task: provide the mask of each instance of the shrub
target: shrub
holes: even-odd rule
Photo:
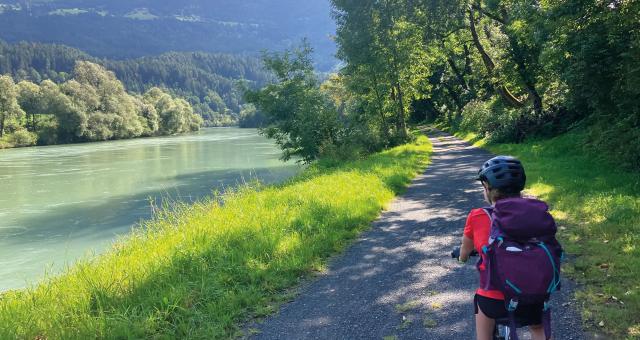
[[[23,129],[19,129],[6,137],[6,143],[14,147],[21,147],[32,146],[36,144],[37,138],[36,134]]]
[[[499,100],[483,101],[472,101],[463,108],[462,116],[461,129],[467,131],[473,131],[478,133],[492,142],[521,141],[525,132],[521,127],[523,118],[521,111],[511,108],[504,107]]]

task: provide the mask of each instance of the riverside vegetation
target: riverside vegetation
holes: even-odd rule
[[[12,75],[16,83],[25,80],[38,84],[47,79],[57,83],[63,83],[71,78],[77,61],[81,60],[98,64],[115,73],[116,77],[122,82],[127,90],[141,95],[155,86],[165,89],[172,94],[183,98],[191,104],[195,113],[201,116],[206,126],[226,126],[239,124],[256,126],[260,121],[251,121],[252,108],[244,103],[242,93],[235,83],[243,82],[252,87],[263,87],[268,81],[271,75],[263,68],[260,58],[249,56],[195,52],[171,52],[156,56],[148,56],[135,59],[118,60],[97,58],[77,49],[62,45],[27,42],[8,44],[0,40],[0,74]]]
[[[414,142],[371,155],[363,159],[344,162],[326,158],[314,164],[297,177],[281,185],[269,187],[245,187],[191,206],[182,206],[172,211],[166,211],[117,242],[110,251],[101,256],[80,261],[61,275],[24,290],[5,292],[0,297],[0,338],[195,338],[224,338],[240,335],[239,323],[251,316],[262,316],[272,313],[277,303],[290,298],[284,289],[297,283],[306,274],[322,270],[328,256],[341,249],[371,222],[390,199],[407,185],[413,177],[427,165],[431,147],[426,137],[420,135]]]
[[[123,85],[113,73],[96,64],[86,61],[77,61],[72,78],[58,85],[50,80],[45,80],[38,84],[25,80],[15,83],[11,76],[0,76],[0,148],[14,147],[109,140],[173,134],[198,130],[203,122],[201,117],[195,114],[190,104],[183,99],[174,97],[162,89],[155,87],[150,89],[143,95],[132,95],[127,93]]]

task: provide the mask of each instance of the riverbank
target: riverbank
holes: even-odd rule
[[[640,174],[622,170],[600,155],[583,151],[586,143],[587,133],[577,131],[546,140],[530,141],[520,144],[490,144],[473,133],[459,132],[457,136],[497,154],[508,154],[520,158],[526,166],[528,183],[527,188],[528,192],[550,203],[553,214],[560,226],[559,234],[566,249],[571,255],[571,259],[563,267],[564,273],[579,283],[580,287],[577,298],[581,308],[583,319],[589,328],[603,331],[616,338],[640,338],[640,332],[640,235]]]
[[[15,149],[0,151],[0,265],[0,291],[23,288],[41,278],[46,268],[49,273],[56,273],[91,250],[98,254],[106,250],[118,235],[126,235],[137,222],[151,218],[155,207],[176,202],[194,202],[210,196],[212,192],[257,179],[266,184],[280,183],[298,174],[303,168],[293,162],[279,161],[281,151],[273,142],[259,135],[256,130],[225,128],[221,129],[205,129],[199,132],[177,136],[133,139],[97,143]]]
[[[329,256],[342,249],[361,231],[367,228],[383,207],[410,182],[413,177],[428,164],[431,146],[426,137],[420,136],[415,143],[388,150],[357,161],[345,162],[321,161],[287,183],[276,186],[240,189],[225,196],[165,213],[114,245],[111,251],[102,256],[81,261],[60,276],[49,279],[34,287],[0,295],[0,325],[0,338],[186,338],[221,338],[239,335],[238,324],[249,317],[270,314],[277,303],[288,299],[285,289],[294,285],[311,272],[322,270]]]

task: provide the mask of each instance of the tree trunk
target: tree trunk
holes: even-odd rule
[[[385,31],[386,39],[386,43],[391,53],[392,60],[390,60],[392,67],[393,74],[391,75],[392,87],[396,94],[392,93],[397,105],[396,128],[398,136],[401,140],[406,140],[407,136],[403,92],[401,87],[399,78],[400,72],[398,67],[399,57],[396,42],[389,38],[392,36],[391,27],[393,20],[392,12],[389,6],[388,0],[385,4],[385,11],[389,25],[387,33]]]
[[[480,54],[488,74],[494,84],[496,90],[503,99],[506,102],[510,105],[516,107],[522,107],[523,103],[514,96],[499,80],[495,79],[494,72],[496,66],[480,42],[475,25],[475,16],[474,11],[471,7],[468,12],[469,16],[470,31],[472,36],[472,40],[476,48]]]
[[[447,61],[454,73],[458,80],[460,84],[465,90],[469,90],[469,88],[467,84],[463,74],[462,73],[458,68],[455,63],[455,61],[450,57],[452,56],[447,56]]]
[[[381,127],[384,138],[388,141],[389,139],[389,130],[384,113],[382,102],[382,97],[378,89],[378,79],[374,71],[372,75],[373,88],[376,98],[376,104],[381,121]]]
[[[442,84],[445,88],[459,110],[463,110],[464,105],[461,100],[459,95],[450,85],[445,82],[442,82]]]
[[[398,110],[396,120],[396,129],[401,140],[405,140],[407,136],[405,116],[404,107],[404,102],[403,93],[398,80],[396,78],[395,90],[396,88],[396,97],[398,105]]]
[[[517,70],[524,84],[529,97],[532,101],[535,113],[540,117],[543,115],[543,105],[542,98],[536,88],[536,83],[535,78],[528,69],[525,62],[524,54],[516,38],[508,33],[504,26],[502,26],[501,30],[507,37],[510,45],[511,55],[517,66]],[[507,23],[507,13],[503,11],[503,16]]]
[[[511,56],[517,66],[517,70],[525,86],[527,92],[533,104],[534,110],[539,117],[543,115],[543,100],[536,88],[536,82],[534,77],[529,71],[526,66],[523,53],[517,40],[517,39],[507,32],[505,27],[509,22],[508,14],[503,7],[501,11],[501,17],[482,10],[478,4],[476,4],[471,7],[478,10],[483,14],[501,24],[500,27],[502,32],[508,39],[511,50]],[[485,25],[485,31],[487,35],[489,35],[489,31]]]
[[[468,47],[466,43],[463,47],[464,47],[465,62],[465,66],[464,73],[467,74],[471,74],[472,72],[471,63],[470,52]]]
[[[3,137],[4,133],[5,115],[4,113],[0,115],[0,138]]]
[[[406,140],[407,136],[405,116],[404,99],[403,92],[400,84],[399,75],[399,71],[397,63],[398,55],[396,46],[392,43],[393,62],[392,60],[394,74],[392,77],[394,83],[393,86],[396,90],[396,94],[395,98],[397,103],[398,109],[396,120],[396,128],[399,136],[401,140]]]
[[[527,89],[532,100],[535,112],[538,117],[542,117],[544,113],[543,110],[543,102],[542,98],[537,91],[534,85],[531,88],[527,87]]]

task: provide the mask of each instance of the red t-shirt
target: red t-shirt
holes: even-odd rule
[[[486,260],[482,251],[482,248],[488,244],[489,236],[490,234],[491,222],[489,217],[483,209],[474,209],[468,215],[464,230],[464,236],[465,236],[473,240],[475,250],[483,257],[483,263],[478,268],[482,273],[485,269],[484,263]],[[486,290],[479,287],[476,292],[478,295],[494,299],[504,300],[504,296],[501,291],[493,290]]]

